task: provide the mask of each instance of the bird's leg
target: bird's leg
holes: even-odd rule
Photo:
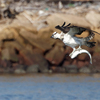
[[[81,46],[81,44],[77,49],[77,50],[81,50],[82,49]]]
[[[70,56],[75,52],[76,48],[73,48],[73,51],[68,55]]]

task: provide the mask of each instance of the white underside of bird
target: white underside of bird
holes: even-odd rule
[[[67,45],[73,48],[72,54],[71,52],[69,55],[71,58],[72,59],[76,57],[80,54],[83,53],[87,53],[89,55],[90,59],[90,63],[92,64],[92,58],[90,53],[86,50],[81,48],[81,46],[83,43],[84,42],[83,39],[78,38],[76,37],[72,37],[68,34],[65,34],[64,37],[63,41],[65,45]],[[79,46],[77,49],[74,47],[78,46],[79,44]]]
[[[70,57],[74,51],[77,50],[81,50],[81,46],[83,43],[84,42],[83,39],[78,38],[70,35],[68,34],[64,34],[64,36],[63,40],[62,40],[64,44],[71,47],[72,49],[73,47],[73,50],[71,54],[70,53]],[[76,49],[75,47],[78,46],[80,47]],[[61,34],[63,34],[62,32]]]
[[[83,53],[87,53],[89,55],[90,59],[90,63],[92,64],[92,58],[90,53],[86,50],[81,48],[81,45],[83,45],[84,39],[85,38],[80,38],[73,36],[72,37],[69,33],[65,34],[62,32],[60,34],[56,32],[56,35],[54,31],[53,35],[54,33],[53,38],[57,39],[55,38],[57,38],[62,40],[64,44],[72,48],[73,48],[73,50],[69,55],[71,58],[72,59],[79,55],[79,54]],[[79,46],[77,49],[76,46]]]
[[[63,40],[62,40],[64,44],[72,48],[73,48],[72,54],[71,52],[69,56],[71,56],[74,52],[74,51],[83,49],[81,47],[82,44],[83,46],[84,39],[83,38],[79,38],[74,36],[71,36],[69,33],[65,34],[62,32],[61,33],[56,35],[57,38],[62,39],[63,36]],[[76,46],[78,46],[80,47],[76,49]]]

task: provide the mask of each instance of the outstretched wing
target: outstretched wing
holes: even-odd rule
[[[65,26],[65,21],[64,24],[61,26],[59,26],[59,25],[54,28],[61,30],[63,33],[68,33],[72,36],[77,35],[81,35],[84,31],[88,30],[91,34],[91,31],[96,33],[100,34],[100,33],[97,32],[86,28],[75,26],[71,26],[71,23],[69,23],[69,24]]]
[[[57,25],[55,28],[60,30],[64,33],[68,33],[68,31],[70,35],[74,35],[78,34],[78,35],[82,34],[82,31],[83,33],[86,29],[86,28],[75,26],[70,26],[71,24],[70,22],[69,24],[65,26],[65,21],[62,26]]]
[[[88,30],[86,28],[75,26],[70,26],[70,29],[68,33],[72,36],[77,35],[81,35],[84,31]]]

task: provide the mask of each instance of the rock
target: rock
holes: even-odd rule
[[[89,59],[88,61],[86,60],[85,62],[85,66],[89,66],[90,64]]]
[[[34,61],[34,55],[29,50],[24,49],[20,51],[19,56],[21,58],[20,61],[22,61],[25,65],[29,66],[30,65],[34,64],[36,62]],[[24,61],[24,62],[23,62]]]
[[[55,30],[55,26],[60,25],[62,25],[65,20],[66,24],[69,24],[70,23],[74,25],[85,27],[92,27],[90,26],[94,27],[89,23],[88,23],[86,19],[83,17],[78,16],[69,14],[53,13],[55,14],[50,15],[52,16],[47,17],[47,19],[46,19],[48,24],[51,29]]]
[[[18,56],[19,58],[19,62],[20,64],[24,64],[28,66],[35,64],[39,64],[39,68],[40,72],[47,72],[48,70],[48,66],[49,66],[47,61],[46,60],[43,56],[42,53],[43,53],[40,48],[39,50],[38,48],[33,50],[29,45],[28,47],[28,45],[24,47],[25,46],[23,46],[17,41],[15,42],[13,43],[15,44],[11,43],[13,44],[11,45],[15,45],[15,47],[19,52]]]
[[[77,64],[78,68],[80,68],[84,66],[85,66],[85,62],[83,61],[78,61]]]
[[[65,45],[61,40],[56,40],[55,42],[55,46],[56,45],[60,47],[64,47]],[[54,40],[55,40],[55,39],[54,38]],[[66,46],[66,47],[67,47],[68,46]]]
[[[35,64],[39,65],[38,70],[40,72],[45,73],[43,72],[48,72],[48,69],[49,65],[47,61],[44,57],[40,49],[33,49],[33,51],[31,52],[27,51],[29,52],[26,52],[26,56],[23,55],[25,60],[27,61],[28,59],[28,62],[31,61],[29,64],[31,65]],[[26,58],[27,56],[27,60]],[[26,63],[26,62],[25,61],[25,63]],[[28,64],[28,66],[29,66],[29,65]]]
[[[16,52],[18,52],[17,57],[18,57],[18,60],[20,64],[32,65],[34,62],[32,57],[34,56],[32,55],[32,48],[29,47],[28,49],[27,46],[21,44],[21,42],[19,43],[18,41],[12,41],[4,45],[8,45],[11,46],[11,49],[12,47],[16,49]],[[9,58],[9,53],[8,53],[8,56],[7,56],[7,54],[5,56],[7,60]],[[14,55],[12,55],[12,58]],[[7,51],[8,51],[8,50]],[[4,52],[5,53],[5,52]],[[8,58],[7,57],[8,57]]]
[[[52,72],[57,73],[65,73],[66,71],[64,67],[58,66],[52,66],[51,68]]]
[[[83,67],[79,69],[79,72],[82,73],[91,73],[91,72],[90,68],[86,67]]]
[[[29,34],[28,32],[25,32],[25,30],[21,30],[20,33],[20,34],[23,38],[29,42],[30,45],[31,43],[31,45],[36,47],[39,48],[44,51],[50,49],[52,47],[49,43],[48,45],[48,41],[47,43],[46,41],[42,39],[38,39],[32,38],[31,34],[33,33]],[[34,37],[34,36],[33,35],[33,37]]]
[[[12,34],[14,39],[18,38],[19,36],[18,30],[17,29],[19,28],[10,27],[10,34]]]
[[[75,65],[67,65],[69,66],[64,66],[66,70],[67,73],[78,73],[78,67]]]
[[[53,30],[49,27],[45,27],[47,28],[43,28],[38,31],[38,36],[37,34],[38,38],[44,39],[48,39],[49,41],[54,39],[50,39],[51,36],[54,31],[55,30]],[[47,42],[48,42],[48,41],[47,40]]]
[[[23,27],[27,29],[32,29],[33,27],[33,30],[36,30],[34,26],[32,24],[30,20],[29,21],[25,15],[27,15],[26,12],[22,12],[24,13],[20,13],[20,14],[16,16],[16,20],[15,18],[11,24],[12,27],[21,27],[19,28]],[[28,15],[30,19],[31,19],[29,15]]]
[[[38,71],[39,65],[30,65],[32,66],[28,66],[26,72],[29,73],[37,73]]]
[[[96,11],[89,11],[91,12],[87,13],[86,17],[85,15],[86,20],[90,23],[95,27],[100,27],[100,14],[95,12]]]
[[[37,35],[33,30],[33,33],[31,29],[31,31],[24,28],[22,28],[21,27],[20,32],[19,34],[30,39],[37,39]],[[21,34],[25,33],[24,34],[24,35]]]
[[[0,60],[0,73],[12,73],[13,72],[12,65],[11,61],[5,60]]]
[[[9,28],[4,28],[0,33],[1,33],[0,38],[0,40],[6,39],[10,39],[14,38],[14,36],[11,32]]]
[[[72,65],[77,65],[77,59],[73,59]]]
[[[21,69],[17,69],[13,72],[16,74],[25,74],[26,73],[25,70]]]
[[[70,61],[67,61],[65,60],[62,66],[66,66],[70,65]]]
[[[94,55],[93,58],[92,71],[93,72],[95,73],[100,72],[100,53],[98,53]]]
[[[97,53],[97,56],[96,53],[93,57],[93,64],[94,66],[98,66],[99,68],[100,64],[100,53]]]
[[[34,54],[36,63],[37,64],[39,65],[39,72],[46,73],[50,70],[48,69],[49,67],[49,65],[47,61],[43,56],[44,55],[38,54]]]
[[[2,72],[7,73],[13,73],[15,71],[13,69],[8,67],[9,68],[4,69],[4,71]]]
[[[61,63],[64,58],[65,54],[64,53],[64,48],[62,47],[60,47],[56,45],[55,44],[54,48],[49,51],[45,56],[45,57],[49,62],[53,64],[58,65]]]
[[[4,73],[4,68],[0,68],[0,73]]]
[[[29,66],[33,64],[35,64],[35,59],[33,49],[31,45],[27,45],[25,46],[21,45],[18,41],[13,44],[15,44],[15,48],[18,50],[19,54],[18,53],[19,61],[20,64],[25,64]],[[41,49],[39,52],[38,50],[36,51],[40,53]]]
[[[83,60],[84,61],[87,55],[86,53],[81,53],[83,54],[78,55],[78,60]]]
[[[20,62],[15,63],[17,62],[13,63],[12,64],[12,68],[15,70],[18,65],[23,65],[18,63]]]
[[[18,64],[17,66],[16,64],[16,69],[14,71],[15,74],[22,74],[26,73],[25,68],[25,66],[23,65]]]
[[[8,47],[4,48],[1,52],[3,61],[4,60],[10,60],[16,62],[18,61],[18,58],[14,48],[12,47]]]
[[[0,73],[12,73],[13,71],[10,67],[4,68],[0,66]]]

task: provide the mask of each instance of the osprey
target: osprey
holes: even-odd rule
[[[99,33],[89,29],[81,27],[71,25],[69,22],[69,24],[65,26],[65,21],[64,24],[61,26],[58,25],[54,28],[61,30],[61,33],[60,34],[56,32],[53,33],[51,37],[51,38],[58,39],[62,40],[64,44],[71,47],[72,49],[73,47],[73,50],[71,54],[70,55],[71,57],[73,53],[77,50],[77,51],[82,50],[81,46],[84,45],[89,46],[87,47],[91,47],[95,46],[95,43],[97,42],[87,42],[92,39],[93,39],[93,38],[95,34],[93,33],[98,33],[100,35]],[[85,31],[88,30],[90,34],[90,35],[84,38],[77,37],[74,35],[79,35],[83,34],[81,33]],[[79,46],[77,49],[74,47]]]

